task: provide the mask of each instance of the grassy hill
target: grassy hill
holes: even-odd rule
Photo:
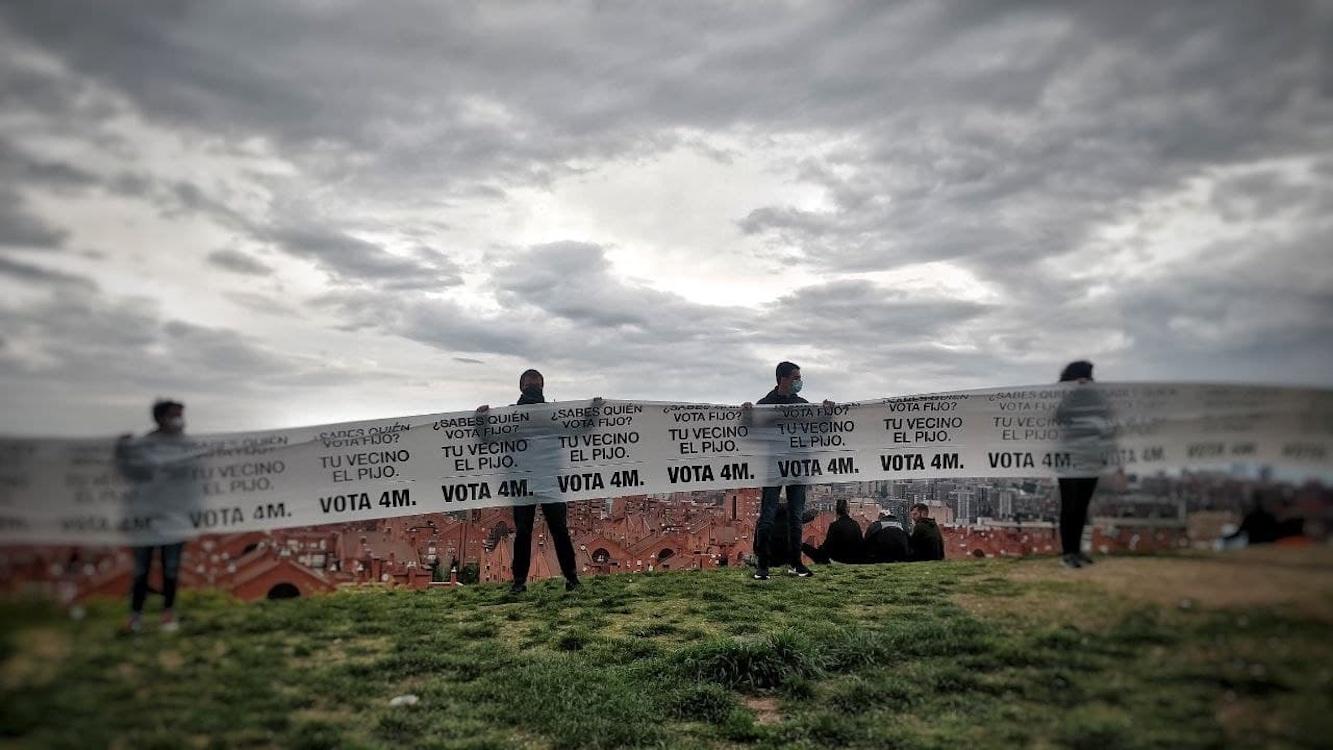
[[[79,622],[40,604],[13,602],[0,605],[0,737],[18,747],[603,747],[636,746],[700,747],[1119,747],[1322,746],[1333,736],[1333,562],[1325,550],[1271,551],[1222,557],[1109,559],[1086,571],[1065,571],[1050,559],[821,568],[812,580],[747,581],[740,571],[688,572],[594,578],[573,595],[546,581],[516,600],[496,586],[447,591],[352,591],[319,598],[244,605],[202,592],[184,596],[182,632],[117,636],[123,603],[98,604]],[[390,707],[390,699],[410,692],[421,699],[415,706]]]

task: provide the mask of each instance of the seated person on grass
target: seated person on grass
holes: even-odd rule
[[[824,542],[818,548],[808,543],[802,543],[802,552],[816,563],[827,564],[833,561],[848,564],[860,563],[862,559],[863,538],[859,524],[849,516],[848,501],[844,498],[839,498],[836,503],[837,518],[828,528]]]
[[[929,507],[923,503],[917,503],[909,510],[909,515],[913,523],[912,531],[909,541],[909,560],[914,561],[935,561],[944,559],[944,545],[941,532],[937,524],[929,515]]]
[[[909,546],[908,537],[901,523],[897,521],[891,510],[881,508],[879,520],[872,524],[866,532],[864,547],[865,563],[886,563],[907,561],[909,556]]]

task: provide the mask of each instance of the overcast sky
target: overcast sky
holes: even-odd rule
[[[762,397],[780,358],[800,363],[810,397],[854,398],[1051,381],[1069,358],[1092,358],[1101,380],[1214,380],[1333,385],[1333,27],[1328,4],[1290,2],[1102,3],[451,3],[19,2],[0,6],[0,433],[90,435],[144,428],[155,396],[184,399],[193,432],[250,429],[453,410],[514,401],[518,372],[531,365],[546,372],[548,399],[607,397],[733,402]]]

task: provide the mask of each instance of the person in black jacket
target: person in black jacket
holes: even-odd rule
[[[808,543],[803,543],[801,549],[811,559],[817,563],[824,564],[834,561],[846,564],[861,563],[863,555],[863,541],[861,528],[857,522],[849,516],[848,501],[844,498],[839,498],[836,502],[837,517],[827,530],[824,542],[818,548]]]
[[[574,549],[567,525],[567,505],[563,502],[545,502],[540,504],[565,582],[566,591],[572,591],[580,587]],[[526,582],[530,566],[532,538],[537,506],[532,504],[513,506],[513,513],[516,530],[514,540],[512,571],[513,580],[510,591],[513,595],[526,591]],[[529,369],[521,374],[519,384],[521,393],[516,405],[544,404],[544,378],[540,372],[534,369]],[[489,410],[488,404],[477,408],[479,414]]]
[[[909,554],[909,542],[906,532],[890,510],[882,509],[878,520],[867,529],[864,545],[864,558],[867,563],[886,563],[907,561]]]
[[[1073,469],[1068,476],[1058,478],[1060,501],[1060,530],[1063,565],[1074,569],[1093,564],[1093,559],[1081,550],[1081,543],[1091,501],[1096,489],[1103,459],[1109,446],[1112,433],[1110,413],[1106,400],[1093,385],[1093,363],[1080,360],[1068,364],[1061,373],[1060,383],[1070,385],[1056,410],[1056,420],[1061,429],[1061,447],[1071,458]]]
[[[788,519],[788,542],[786,548],[791,566],[789,573],[802,577],[809,577],[813,573],[801,560],[802,526],[806,495],[804,485],[788,484],[786,488]],[[762,489],[760,517],[756,527],[754,544],[759,563],[753,577],[758,580],[766,580],[769,576],[769,544],[782,491],[782,486],[769,486]],[[762,404],[806,404],[810,402],[798,395],[803,385],[799,366],[789,361],[782,361],[776,367],[776,386],[757,403]],[[749,412],[753,406],[749,401],[741,405]],[[826,399],[822,405],[831,408],[836,404]],[[779,564],[785,561],[778,559]]]
[[[1276,516],[1266,509],[1261,495],[1256,491],[1251,509],[1243,518],[1240,527],[1232,534],[1223,538],[1227,541],[1243,541],[1243,545],[1252,545],[1273,543],[1281,536],[1279,522]]]
[[[909,561],[932,561],[944,559],[944,545],[941,533],[937,524],[929,515],[929,507],[923,503],[917,503],[909,510],[909,516],[913,523],[912,531],[909,540]]]

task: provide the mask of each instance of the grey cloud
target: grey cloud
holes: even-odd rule
[[[161,325],[161,340],[172,362],[172,366],[182,372],[209,379],[229,376],[238,377],[253,377],[261,373],[286,370],[286,363],[279,357],[258,347],[242,334],[229,330],[206,327],[171,319]]]
[[[487,317],[476,315],[457,303],[446,300],[422,300],[406,306],[390,328],[393,333],[449,351],[534,357],[548,345],[541,340],[539,331],[518,316],[503,316]],[[382,318],[383,305],[378,301],[370,299],[362,310],[373,319]]]
[[[383,332],[423,343],[444,351],[519,356],[532,356],[542,348],[540,338],[532,331],[527,319],[519,316],[488,316],[480,315],[449,299],[421,298],[402,300],[387,305],[383,295],[367,290],[351,290],[318,296],[307,302],[309,308],[336,316],[339,330],[350,331]]]
[[[539,184],[578,168],[575,162],[650,151],[689,138],[680,131],[759,127],[775,133],[842,131],[868,140],[870,161],[925,166],[933,179],[987,178],[980,192],[1030,181],[1031,159],[1087,165],[1092,157],[1128,154],[1168,163],[1261,153],[1274,135],[1309,144],[1328,132],[1301,132],[1303,102],[1299,90],[1318,83],[1317,45],[1328,20],[1313,3],[1293,3],[1272,14],[1249,3],[1172,3],[1124,14],[1086,5],[957,3],[869,5],[813,4],[783,13],[727,3],[693,6],[688,14],[649,4],[562,4],[508,9],[489,6],[403,4],[390,13],[361,6],[244,9],[205,3],[130,10],[89,3],[74,14],[65,6],[16,4],[5,15],[14,33],[60,54],[77,70],[127,95],[153,117],[185,126],[272,137],[318,174],[324,169],[372,187],[392,185],[503,189],[503,183]],[[1190,90],[1198,105],[1181,103],[1180,89]]]
[[[1328,215],[1333,205],[1333,181],[1326,176],[1320,177],[1316,171],[1313,180],[1293,179],[1276,168],[1242,174],[1221,180],[1213,186],[1210,202],[1220,216],[1231,222],[1242,223],[1290,217],[1317,221]]]
[[[900,385],[894,373],[910,373],[924,383],[928,377],[993,374],[1000,352],[984,351],[947,359],[952,365],[933,364],[945,353],[932,343],[944,329],[964,327],[967,322],[991,312],[988,306],[941,297],[914,296],[861,280],[808,285],[761,311],[697,303],[614,277],[602,247],[587,243],[563,242],[530,247],[492,273],[497,297],[505,307],[504,316],[484,317],[448,301],[417,302],[387,312],[373,295],[332,295],[323,303],[334,306],[351,326],[396,334],[448,351],[501,355],[626,384],[656,384],[668,379],[687,391],[675,397],[706,399],[709,387],[723,393],[740,379],[754,383],[758,393],[734,393],[736,400],[761,396],[773,364],[758,355],[759,351],[820,349],[824,359],[845,362],[848,366],[820,374],[825,387],[845,395],[869,381]]]
[[[273,315],[295,317],[301,317],[299,312],[289,305],[261,293],[232,291],[223,293],[225,297],[236,304],[258,313]]]
[[[1326,124],[1333,108],[1328,96],[1310,95],[1318,75],[1318,31],[1328,20],[1308,5],[1287,6],[1289,12],[1270,15],[1253,6],[1172,4],[1156,6],[1146,13],[1112,14],[1087,5],[1055,10],[1046,19],[1032,18],[1033,29],[1054,25],[1054,32],[1021,48],[1022,30],[960,29],[954,38],[971,38],[971,49],[959,49],[950,38],[935,52],[907,62],[900,75],[918,75],[930,85],[918,96],[885,105],[877,122],[850,121],[861,142],[801,169],[801,176],[826,187],[833,204],[827,212],[785,206],[759,207],[740,220],[743,231],[770,239],[775,251],[820,267],[879,268],[929,259],[960,259],[987,273],[1015,273],[1013,288],[1024,289],[1034,261],[1082,243],[1091,227],[1116,215],[1123,203],[1178,184],[1207,166],[1318,150],[1333,134]],[[1018,96],[1009,87],[989,85],[991,73],[1039,82],[1038,96]],[[987,57],[1015,60],[978,74],[967,60]]]
[[[1126,328],[1137,336],[1137,346],[1161,355],[1171,350],[1177,359],[1205,354],[1242,361],[1271,361],[1278,351],[1297,352],[1304,348],[1322,350],[1333,362],[1333,268],[1327,265],[1327,243],[1319,238],[1301,236],[1285,243],[1268,240],[1270,254],[1291,261],[1289,266],[1265,267],[1265,261],[1245,252],[1255,240],[1245,237],[1235,239],[1233,247],[1218,246],[1212,264],[1190,268],[1122,292],[1116,300],[1127,319]]]
[[[18,186],[39,186],[61,189],[88,184],[92,177],[85,172],[65,163],[40,158],[17,148],[7,139],[0,137],[0,192],[0,244],[14,247],[47,249],[61,247],[68,233],[24,209],[24,197],[18,190]]]
[[[650,299],[635,300],[632,292],[619,282],[609,279],[609,265],[600,246],[573,242],[560,242],[534,247],[518,255],[495,275],[502,299],[511,305],[531,304],[544,311],[573,321],[611,327],[646,324],[653,314]],[[645,296],[661,296],[644,289]]]
[[[200,213],[210,216],[224,225],[234,229],[251,233],[255,231],[252,220],[233,209],[223,201],[212,196],[192,181],[179,180],[167,185],[159,186],[161,194],[156,197],[158,201],[169,213],[180,212],[191,212]]]
[[[5,330],[5,346],[0,347],[0,375],[5,379],[5,432],[46,433],[50,422],[64,432],[141,424],[145,405],[156,396],[169,395],[186,399],[187,404],[207,404],[215,422],[227,422],[236,413],[261,421],[273,405],[273,395],[340,385],[353,374],[338,363],[275,351],[243,333],[223,328],[209,327],[165,317],[156,305],[143,300],[109,297],[95,292],[73,296],[60,293],[23,306],[0,305],[0,330]],[[359,381],[381,377],[383,373],[355,373]],[[65,415],[56,414],[51,404],[59,403]]]
[[[59,68],[0,64],[0,90],[21,110],[102,135],[80,103],[99,90],[152,124],[225,150],[255,139],[282,156],[296,174],[255,178],[272,195],[313,195],[310,206],[276,197],[268,210],[242,215],[217,185],[126,173],[122,187],[170,212],[192,212],[326,271],[336,284],[305,311],[332,317],[342,329],[400,335],[467,359],[511,357],[689,397],[733,389],[739,372],[769,373],[768,350],[816,348],[829,388],[889,391],[1051,379],[1062,360],[1084,353],[1122,373],[1186,376],[1202,370],[1249,378],[1248,357],[1289,364],[1295,377],[1327,379],[1327,303],[1328,155],[1333,136],[1333,89],[1326,47],[1330,14],[1318,4],[1242,2],[1159,3],[1130,11],[1108,4],[991,3],[805,4],[778,11],[737,3],[698,4],[686,11],[662,4],[449,5],[258,7],[186,2],[136,5],[15,3],[0,8],[3,36],[59,58]],[[806,154],[774,177],[823,192],[820,201],[755,203],[735,217],[749,247],[812,282],[771,309],[702,305],[617,275],[599,244],[554,243],[496,255],[485,269],[502,314],[481,313],[432,292],[460,284],[460,268],[435,246],[458,206],[487,205],[534,186],[560,191],[562,178],[679,146],[716,151],[717,144],[794,144]],[[1156,277],[1073,279],[1045,262],[1067,253],[1118,252],[1146,241],[1151,206],[1195,180],[1246,165],[1323,158],[1304,183],[1272,170],[1223,180],[1209,197],[1233,234],[1205,249],[1219,276],[1162,265]],[[949,259],[982,280],[998,300],[988,306],[828,277]],[[0,229],[34,244],[58,245],[61,232],[0,200]],[[23,167],[23,184],[68,189],[80,178],[49,161]],[[1275,216],[1287,223],[1269,236],[1248,223]],[[1129,224],[1131,237],[1107,241],[1098,230]],[[231,297],[260,310],[266,297]],[[499,226],[489,240],[513,242]]]
[[[336,384],[350,373],[331,362],[276,352],[244,333],[164,317],[157,306],[141,299],[108,297],[96,292],[74,296],[58,293],[26,306],[0,305],[0,328],[4,328],[8,345],[0,351],[0,372],[7,383],[7,409],[19,406],[9,398],[58,388],[68,402],[103,410],[122,403],[128,393],[185,393],[236,400],[252,397],[266,389],[316,388]]]
[[[216,388],[238,373],[254,372],[255,366],[272,370],[277,360],[250,344],[238,333],[216,329],[207,329],[161,318],[156,307],[143,301],[110,299],[94,294],[74,300],[61,295],[24,308],[0,308],[5,330],[42,355],[31,359],[11,358],[2,365],[9,375],[43,378],[58,377],[63,383],[96,387],[103,392],[144,384],[167,388]]]
[[[146,196],[152,191],[154,184],[153,179],[144,174],[131,172],[122,172],[114,176],[108,181],[108,185],[111,190],[118,194],[138,196]]]
[[[227,248],[214,251],[207,256],[207,261],[216,266],[236,273],[248,275],[270,275],[273,269],[250,255],[234,249]]]
[[[818,351],[808,365],[821,394],[845,398],[1052,380],[1063,361],[1089,355],[1121,379],[1150,372],[1160,377],[1194,379],[1223,360],[1216,342],[1198,341],[1199,329],[1186,323],[1215,315],[1224,320],[1246,289],[1245,275],[1226,285],[1203,277],[1186,280],[1191,295],[1175,295],[1174,278],[1099,299],[1063,302],[1055,321],[1050,309],[981,304],[935,294],[911,293],[861,280],[818,283],[799,289],[758,312],[701,304],[625,282],[609,274],[604,252],[594,244],[567,242],[530,248],[493,274],[497,297],[507,306],[504,316],[486,317],[447,301],[422,301],[387,311],[372,294],[331,296],[327,302],[356,327],[403,336],[446,351],[487,353],[589,374],[623,384],[656,383],[667,373],[689,373],[683,388],[728,393],[745,377],[763,385],[773,364],[756,352]],[[1329,297],[1316,284],[1311,292],[1256,300],[1254,309],[1230,315],[1234,328],[1215,329],[1233,358],[1274,353],[1329,339]],[[1121,340],[1128,334],[1134,351],[1153,352],[1153,368],[1128,356]],[[1308,351],[1293,356],[1305,369],[1330,357]],[[1270,371],[1268,379],[1291,383],[1300,379]],[[1279,279],[1270,285],[1278,296],[1290,283]],[[1204,303],[1196,310],[1190,302],[1196,289]],[[1176,319],[1176,330],[1162,325]]]
[[[88,277],[21,262],[0,256],[0,275],[6,276],[26,282],[83,287],[90,289],[96,288],[96,283]]]
[[[69,24],[70,10],[37,4],[11,8],[6,16],[14,33],[62,55],[74,69],[128,96],[148,115],[172,124],[273,137],[317,174],[326,168],[363,185],[502,190],[505,183],[540,184],[578,169],[576,161],[652,151],[688,139],[680,129],[722,129],[760,124],[788,133],[867,119],[918,85],[908,77],[890,74],[935,44],[962,12],[970,24],[988,20],[966,4],[927,13],[909,6],[887,7],[813,5],[783,16],[737,5],[696,6],[689,15],[649,4],[614,6],[595,4],[529,6],[522,11],[484,6],[402,5],[393,14],[354,5],[305,13],[288,8],[243,9],[207,4],[114,11],[92,2],[77,12],[85,23]],[[897,31],[900,44],[881,43]],[[1015,78],[996,71],[998,83]],[[266,34],[244,33],[257,26]]]
[[[350,283],[370,283],[397,290],[437,289],[458,284],[461,280],[456,267],[446,256],[438,255],[427,261],[389,253],[376,244],[339,231],[308,224],[289,224],[266,231],[264,235],[290,255],[310,260],[340,281]]]
[[[1140,377],[1163,377],[1198,380],[1234,379],[1242,378],[1258,382],[1305,384],[1324,382],[1317,374],[1333,370],[1333,291],[1295,292],[1288,290],[1257,290],[1240,280],[1210,279],[1193,283],[1189,300],[1146,291],[1128,300],[1129,329],[1135,332],[1134,359],[1121,363],[1123,369],[1131,369]]]
[[[52,226],[45,221],[24,211],[21,198],[13,191],[0,187],[0,246],[7,246],[23,248],[57,248],[63,245],[68,233],[62,229]]]
[[[590,243],[558,242],[535,246],[511,256],[511,260],[493,274],[500,300],[510,307],[527,305],[577,324],[606,329],[630,328],[647,333],[669,333],[673,337],[688,336],[689,328],[735,329],[745,313],[719,306],[706,308],[688,303],[679,296],[628,283],[614,275],[601,247]]]
[[[892,342],[933,340],[946,330],[960,328],[971,320],[988,312],[991,306],[966,301],[910,294],[862,280],[832,282],[805,287],[778,300],[764,328],[792,341],[804,337],[817,345],[826,341],[844,344],[849,326],[875,340]]]
[[[1311,4],[1294,3],[1273,14],[1243,3],[1175,3],[1121,15],[1086,5],[1009,4],[980,10],[970,3],[870,6],[813,5],[785,15],[725,4],[694,7],[688,15],[647,6],[530,6],[522,13],[462,6],[401,6],[395,14],[350,7],[307,14],[272,8],[238,14],[217,5],[181,5],[177,13],[114,13],[96,3],[85,12],[106,21],[72,26],[40,3],[10,10],[13,30],[62,53],[78,69],[128,94],[148,112],[171,122],[274,137],[317,178],[337,178],[363,188],[502,191],[505,184],[545,184],[585,160],[652,151],[682,141],[681,130],[763,129],[779,133],[828,132],[853,143],[829,161],[861,172],[851,181],[824,173],[837,210],[822,216],[781,206],[759,207],[742,223],[749,233],[771,237],[778,256],[856,271],[943,257],[968,257],[987,268],[1012,269],[1054,246],[1074,244],[1119,201],[1177,181],[1200,163],[1293,152],[1328,140],[1330,127],[1308,127],[1330,108],[1318,91],[1318,41],[1328,19]],[[236,30],[256,22],[269,32],[236,44]],[[355,76],[346,72],[347,49],[359,49]],[[451,70],[444,80],[428,71]]]
[[[143,199],[158,209],[164,215],[170,217],[195,214],[211,219],[223,227],[233,231],[252,236],[260,232],[257,220],[244,215],[213,194],[219,190],[210,191],[202,188],[194,181],[181,179],[166,179],[137,170],[121,170],[107,176],[93,178],[108,192],[118,196],[131,196]]]
[[[26,108],[48,115],[61,116],[69,114],[80,87],[77,82],[67,77],[54,75],[36,70],[31,66],[14,64],[13,52],[11,51],[4,65],[0,65],[0,100],[13,103],[21,101]],[[12,43],[13,37],[7,34],[0,34],[0,38]],[[7,49],[12,50],[11,45],[5,44]]]
[[[246,216],[193,182],[181,180],[166,184],[148,177],[123,174],[116,179],[129,182],[128,187],[149,198],[167,213],[187,212],[205,215],[254,241],[266,243],[289,255],[310,261],[341,283],[369,285],[391,290],[437,289],[462,283],[458,265],[444,253],[429,247],[417,246],[407,255],[394,254],[376,243],[355,237],[331,221],[311,217],[297,201],[279,201],[271,209],[272,217]],[[257,275],[272,272],[267,265],[234,249],[225,249],[209,254],[208,262],[238,273]]]
[[[59,187],[79,187],[91,185],[96,182],[96,177],[85,170],[64,162],[42,158],[26,152],[16,147],[6,139],[0,139],[0,174],[8,181]]]
[[[753,314],[743,310],[692,303],[677,296],[626,282],[611,274],[602,247],[586,243],[562,242],[535,246],[513,256],[510,262],[492,269],[492,288],[504,312],[484,315],[452,300],[421,297],[386,305],[382,296],[365,290],[325,295],[311,302],[316,308],[335,314],[344,329],[397,335],[457,355],[486,355],[509,358],[581,377],[651,385],[682,371],[696,374],[689,384],[700,398],[705,387],[726,381],[734,369],[760,371],[751,360],[749,336],[742,331]]]

